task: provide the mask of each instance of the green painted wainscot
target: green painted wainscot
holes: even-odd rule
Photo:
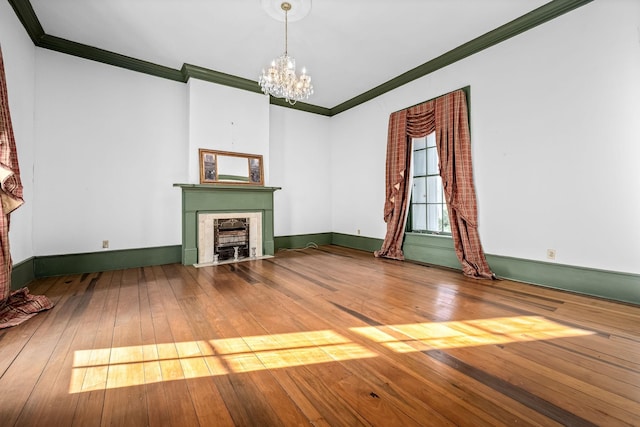
[[[260,212],[262,216],[262,255],[274,255],[273,193],[282,188],[278,187],[269,187],[242,185],[192,184],[173,184],[182,189],[182,265],[193,265],[198,263],[198,214],[219,213]]]

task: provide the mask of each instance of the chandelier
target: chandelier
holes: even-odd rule
[[[300,77],[296,75],[296,69],[295,58],[288,56],[288,13],[292,6],[290,2],[282,2],[280,7],[285,13],[285,47],[284,54],[273,60],[267,70],[263,69],[259,77],[258,82],[263,92],[278,98],[284,98],[289,104],[293,105],[298,101],[307,100],[313,93],[313,87],[311,83],[311,78],[303,67]]]

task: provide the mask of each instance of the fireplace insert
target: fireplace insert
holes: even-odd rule
[[[237,258],[244,258],[249,256],[249,230],[250,218],[229,218],[227,219],[214,219],[214,254],[218,254],[218,260],[220,261]]]

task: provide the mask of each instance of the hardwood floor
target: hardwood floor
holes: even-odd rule
[[[0,331],[0,426],[283,426],[306,425],[329,426],[437,426],[444,425],[487,426],[511,425],[640,426],[640,307],[507,281],[477,281],[448,270],[375,258],[369,253],[333,246],[315,249],[279,252],[275,258],[202,268],[171,265],[42,279],[28,285],[32,294],[46,294],[58,305],[15,328]]]

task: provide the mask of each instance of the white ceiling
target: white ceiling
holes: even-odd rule
[[[312,77],[315,93],[308,102],[314,105],[330,108],[344,102],[541,6],[550,0],[313,0],[310,12],[304,19],[289,23],[289,54],[295,58],[299,70],[304,66]],[[271,18],[262,8],[259,0],[32,0],[33,8],[46,34],[177,69],[186,63],[257,81],[260,70],[284,51],[284,23]]]

